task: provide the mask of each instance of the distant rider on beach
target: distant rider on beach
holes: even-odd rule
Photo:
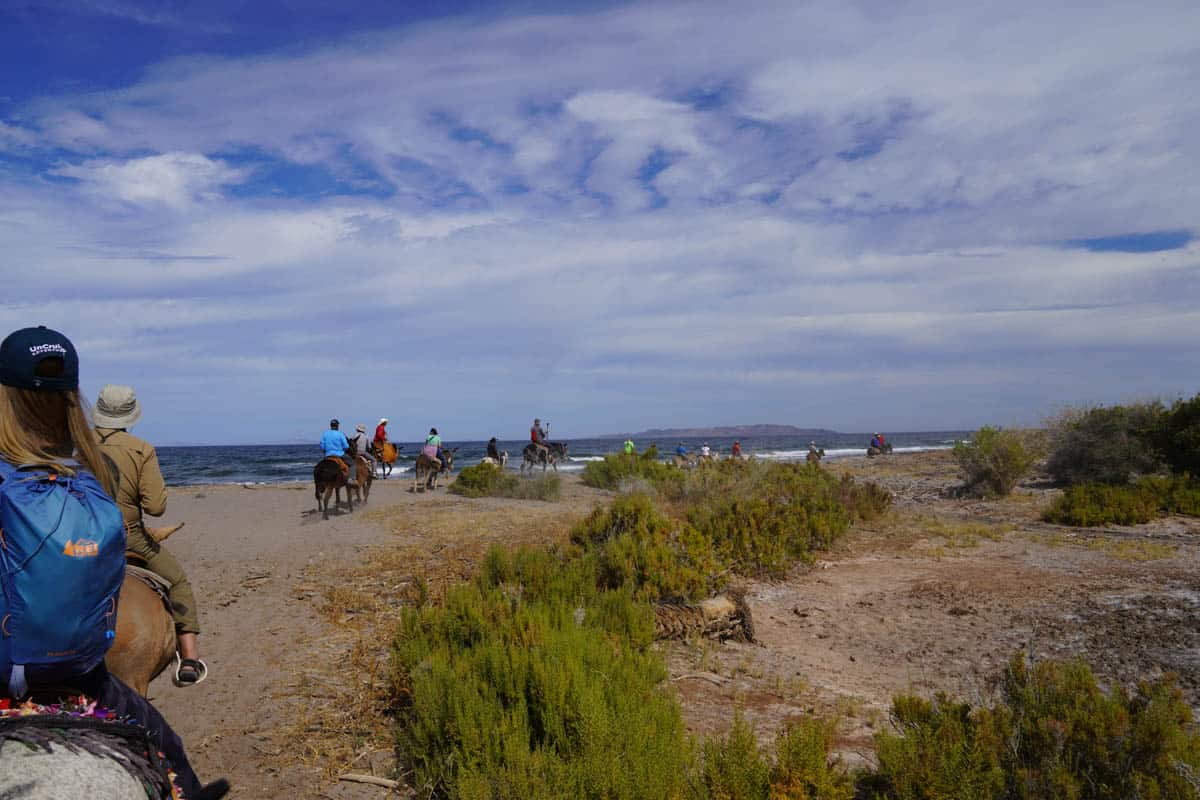
[[[549,450],[546,443],[548,435],[549,423],[547,422],[544,428],[540,419],[535,418],[530,430],[530,440],[537,450],[539,460],[545,461],[549,456]]]
[[[424,450],[425,454],[435,462],[434,466],[435,470],[440,471],[442,464],[444,464],[444,458],[441,438],[437,431],[436,427],[432,427],[425,441],[425,445]]]
[[[330,421],[330,428],[321,436],[320,445],[324,457],[334,459],[341,467],[348,481],[351,474],[351,468],[347,452],[350,448],[349,442],[345,436],[339,429],[339,420],[335,418]]]
[[[356,426],[356,432],[354,436],[349,439],[350,444],[355,453],[366,459],[368,467],[373,474],[375,468],[374,459],[374,452],[372,443],[367,437],[364,424],[360,424]],[[351,476],[355,474],[352,469]]]
[[[382,456],[384,444],[388,442],[387,432],[386,427],[388,423],[388,418],[381,418],[375,430],[372,444],[376,453]]]

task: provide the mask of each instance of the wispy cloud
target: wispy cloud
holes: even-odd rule
[[[434,383],[450,400],[415,410],[476,435],[556,405],[577,434],[668,423],[686,407],[689,422],[733,421],[752,384],[754,417],[852,428],[1030,421],[1054,403],[1194,390],[1178,367],[1200,330],[1200,250],[1195,243],[1194,186],[1200,184],[1200,109],[1187,92],[1200,81],[1199,11],[1193,3],[1103,4],[1103,13],[1031,5],[1001,12],[922,2],[883,7],[838,3],[636,5],[591,12],[434,21],[241,57],[192,55],[152,65],[137,82],[105,91],[38,97],[0,120],[0,245],[14,264],[0,320],[60,324],[92,344],[97,372],[120,370],[122,353],[161,353],[138,380],[173,385],[202,374],[214,387],[270,374],[244,401],[248,420],[265,403],[295,405],[294,418],[328,419],[337,375],[387,375],[372,403],[421,401],[413,387]],[[516,419],[479,422],[479,409],[497,394]],[[42,303],[46,272],[59,276],[58,303]],[[996,396],[981,401],[991,375]]]

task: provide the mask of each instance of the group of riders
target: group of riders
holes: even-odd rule
[[[128,432],[142,414],[133,388],[108,384],[101,391],[94,409],[85,409],[79,387],[79,357],[68,337],[44,326],[14,331],[0,343],[0,525],[4,532],[0,563],[0,717],[58,708],[59,703],[82,695],[106,710],[115,727],[103,730],[138,729],[149,746],[146,757],[156,764],[159,753],[169,762],[176,786],[187,798],[221,798],[230,790],[224,779],[202,786],[188,760],[181,740],[150,702],[108,671],[104,660],[115,639],[118,595],[125,578],[126,552],[139,558],[169,584],[167,600],[176,626],[177,652],[174,681],[180,688],[195,685],[205,679],[209,669],[199,657],[197,604],[185,572],[169,551],[146,528],[143,515],[160,516],[166,509],[166,491],[154,447]],[[22,736],[18,725],[0,725],[0,740]]]
[[[352,483],[355,473],[355,459],[361,459],[371,474],[375,474],[377,463],[382,467],[387,465],[390,472],[390,464],[396,459],[396,453],[403,447],[390,443],[387,433],[388,419],[385,417],[380,419],[375,429],[373,438],[367,439],[365,424],[357,424],[354,436],[348,438],[340,429],[340,421],[335,418],[330,420],[329,429],[324,432],[319,443],[323,457],[336,463],[341,470],[346,483]],[[436,436],[436,429],[432,429],[431,436]]]

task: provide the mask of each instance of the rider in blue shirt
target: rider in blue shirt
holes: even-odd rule
[[[320,441],[320,446],[325,457],[334,457],[341,461],[348,473],[351,466],[346,454],[350,446],[346,437],[339,429],[339,423],[338,419],[331,419],[330,424],[330,429],[324,432]]]
[[[688,453],[686,448],[683,443],[684,442],[679,442],[676,451],[677,455],[683,458],[687,458]]]

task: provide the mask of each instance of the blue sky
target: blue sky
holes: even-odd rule
[[[333,417],[366,424],[386,415],[402,439],[437,425],[449,438],[519,437],[536,414],[566,437],[661,426],[778,422],[852,430],[940,429],[1035,423],[1063,405],[1196,393],[1195,343],[1200,336],[1200,98],[1200,8],[1194,2],[1006,4],[987,10],[950,2],[641,3],[323,2],[316,0],[14,0],[0,8],[0,237],[3,327],[48,324],[66,332],[80,348],[87,394],[109,381],[135,384],[146,410],[137,432],[161,443],[309,440]]]

